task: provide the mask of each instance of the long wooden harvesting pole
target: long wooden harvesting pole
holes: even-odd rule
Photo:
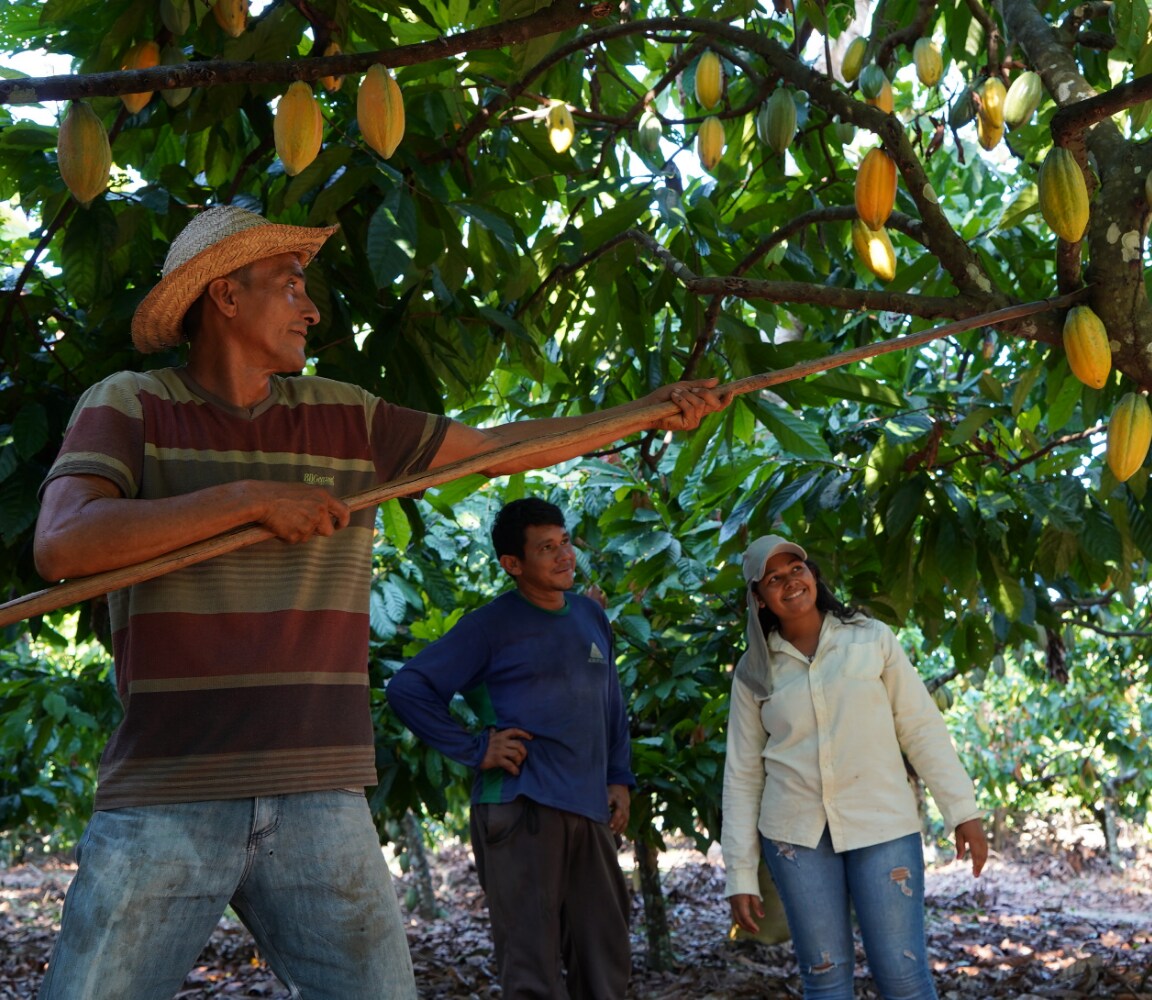
[[[122,588],[273,538],[273,532],[254,524],[217,535],[144,562],[72,580],[23,596],[0,606],[0,628]],[[528,457],[554,448],[575,445],[592,435],[617,439],[648,428],[659,419],[677,415],[679,408],[670,401],[640,407],[623,414],[594,421],[580,430],[559,432],[504,446],[454,463],[378,485],[342,499],[354,511],[434,487],[483,470],[497,463]],[[734,397],[898,350],[913,348],[950,335],[982,326],[991,326],[1071,304],[1084,293],[1078,292],[1056,298],[1021,304],[972,317],[907,336],[893,338],[718,386],[716,392]]]

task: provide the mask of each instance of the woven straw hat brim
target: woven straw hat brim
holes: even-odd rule
[[[134,345],[141,353],[152,353],[180,345],[183,339],[182,322],[187,310],[213,280],[259,260],[285,253],[296,253],[305,267],[310,262],[324,243],[339,227],[303,227],[274,223],[253,226],[222,238],[164,276],[140,303],[133,317],[131,331]]]

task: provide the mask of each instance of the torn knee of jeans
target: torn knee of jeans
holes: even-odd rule
[[[891,881],[899,885],[902,893],[907,896],[913,896],[912,890],[908,884],[911,875],[910,871],[907,867],[899,866],[892,869],[890,875]]]
[[[785,842],[773,841],[779,855],[787,860],[795,861],[796,857],[796,853],[794,845]]]
[[[821,962],[810,967],[809,972],[814,975],[826,974],[834,970],[836,966],[832,960],[830,954],[825,952],[823,953]]]

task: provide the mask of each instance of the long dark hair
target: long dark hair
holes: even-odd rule
[[[845,604],[838,599],[824,580],[817,564],[812,559],[805,559],[805,563],[815,579],[817,592],[816,605],[821,612],[832,614],[845,624],[856,617],[869,617],[866,611],[857,607]],[[780,623],[779,617],[766,606],[758,610],[758,618],[765,636],[774,631],[779,631]],[[752,599],[751,592],[748,599]]]

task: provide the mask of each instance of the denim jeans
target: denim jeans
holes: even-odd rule
[[[827,828],[816,849],[762,839],[762,851],[784,905],[802,977],[805,1000],[852,1000],[855,959],[850,907],[855,910],[872,976],[884,1000],[937,1000],[927,959],[924,924],[924,866],[919,834],[841,853],[834,853]]]
[[[77,848],[79,867],[65,901],[60,933],[39,1000],[172,1000],[228,904],[232,906],[253,935],[264,958],[293,996],[302,1000],[410,1000],[416,996],[411,960],[397,898],[363,793],[337,790],[274,797],[126,808],[96,812]]]

